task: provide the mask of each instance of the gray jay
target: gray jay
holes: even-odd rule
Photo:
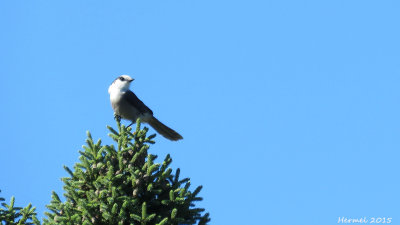
[[[176,141],[184,138],[175,131],[162,123],[157,119],[153,116],[153,112],[131,91],[129,89],[130,84],[134,79],[127,75],[122,75],[117,77],[109,87],[108,92],[110,95],[110,99],[112,107],[116,115],[128,120],[132,121],[132,125],[139,117],[141,121],[147,123],[151,126],[160,134],[169,140]]]

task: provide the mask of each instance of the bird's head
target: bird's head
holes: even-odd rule
[[[129,90],[130,83],[134,80],[134,79],[127,75],[122,75],[118,77],[117,77],[110,86],[108,91],[109,93],[114,90],[125,91]]]

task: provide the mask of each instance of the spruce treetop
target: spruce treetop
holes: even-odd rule
[[[61,200],[57,194],[53,191],[51,203],[46,207],[51,211],[46,213],[47,218],[43,220],[45,224],[92,224],[96,225],[109,224],[138,224],[142,225],[149,224],[206,224],[210,221],[208,213],[204,213],[204,208],[195,208],[195,202],[203,200],[198,195],[202,187],[201,185],[190,192],[190,178],[179,178],[180,171],[178,167],[175,172],[169,167],[172,161],[169,153],[161,163],[155,163],[156,155],[148,153],[150,145],[155,143],[153,139],[155,134],[147,136],[148,128],[141,129],[140,119],[137,123],[134,133],[131,127],[127,127],[121,124],[119,118],[117,118],[118,131],[109,126],[110,136],[116,143],[115,145],[102,145],[101,140],[94,142],[89,131],[87,135],[86,145],[80,153],[80,162],[75,164],[73,170],[65,166],[65,170],[69,173],[70,177],[63,178],[65,202]]]

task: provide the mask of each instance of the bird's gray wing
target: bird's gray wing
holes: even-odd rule
[[[152,116],[153,114],[152,110],[145,105],[132,91],[129,90],[125,92],[122,97],[125,99],[141,113],[143,114],[146,113],[150,113]]]

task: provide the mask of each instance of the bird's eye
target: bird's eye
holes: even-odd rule
[[[123,77],[119,77],[119,80],[124,81],[125,79]]]

